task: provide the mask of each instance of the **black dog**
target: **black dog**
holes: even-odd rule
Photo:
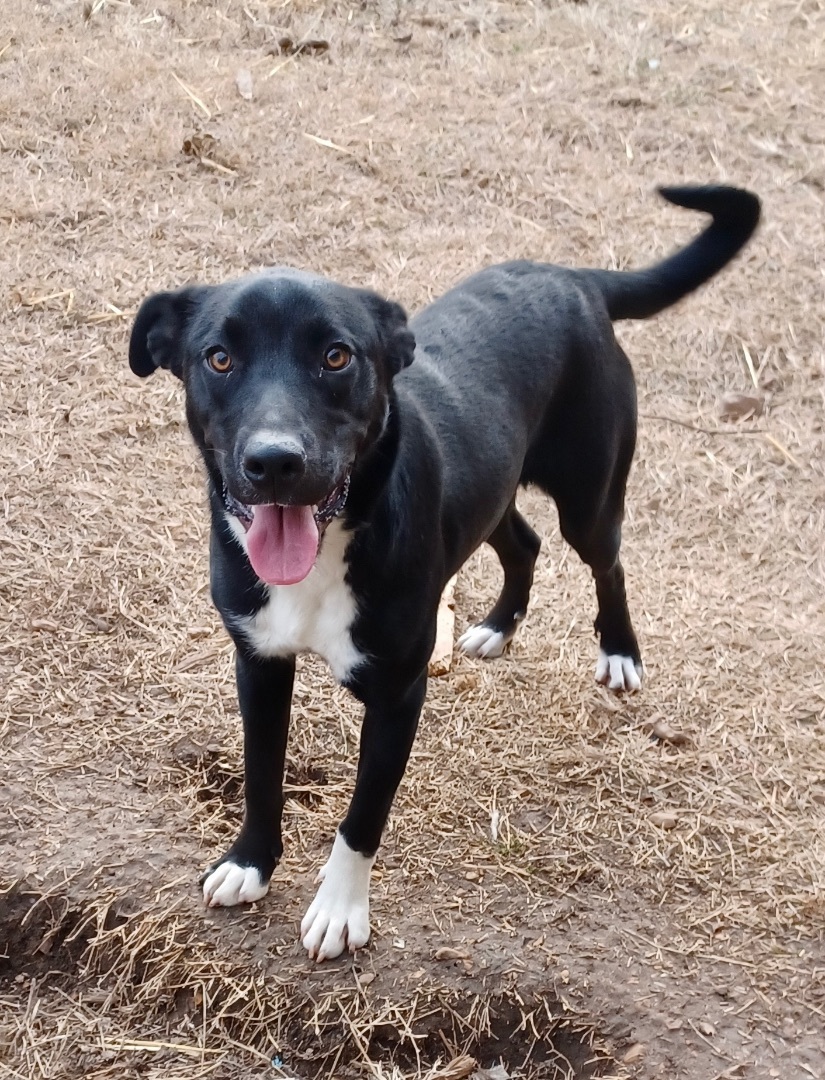
[[[237,840],[204,879],[204,896],[209,905],[231,905],[262,898],[282,851],[283,774],[296,653],[316,652],[365,707],[356,786],[302,929],[303,945],[318,960],[363,946],[369,938],[369,876],[394,795],[404,772],[425,694],[439,599],[447,581],[485,539],[504,567],[504,589],[488,617],[461,638],[462,650],[474,656],[500,656],[526,612],[540,540],[515,508],[518,485],[535,484],[555,499],[563,534],[596,578],[600,648],[595,678],[617,691],[640,687],[642,660],[629,616],[619,552],[625,488],[636,436],[635,385],[629,361],[615,340],[611,320],[648,318],[714,276],[743,247],[757,226],[761,205],[753,194],[724,186],[663,189],[670,203],[712,214],[712,224],[683,250],[650,269],[633,272],[567,269],[531,262],[514,262],[487,269],[463,282],[408,323],[401,307],[374,294],[293,270],[276,269],[230,283],[157,294],[144,301],[129,343],[131,369],[142,377],[167,367],[185,383],[188,423],[205,462],[212,516],[211,581],[213,599],[237,648],[237,685],[245,737],[245,818]]]

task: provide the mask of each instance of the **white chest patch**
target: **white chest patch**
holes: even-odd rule
[[[273,657],[284,657],[304,653],[313,653],[325,659],[338,682],[344,681],[365,658],[353,643],[349,632],[357,612],[356,602],[345,580],[346,568],[344,557],[351,535],[339,521],[332,521],[326,530],[318,559],[307,577],[297,584],[285,586],[268,586],[269,600],[254,616],[238,618],[236,624],[259,655]],[[227,516],[236,537],[245,549],[245,535],[237,520]]]

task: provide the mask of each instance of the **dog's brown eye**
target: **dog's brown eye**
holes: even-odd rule
[[[233,362],[230,356],[222,349],[214,349],[207,354],[206,361],[210,368],[215,372],[221,374],[226,374],[233,368]]]
[[[347,367],[352,359],[352,355],[348,349],[342,345],[336,345],[329,348],[326,352],[324,358],[324,369],[335,372],[340,371]]]

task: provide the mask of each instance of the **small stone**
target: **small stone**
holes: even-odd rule
[[[252,99],[254,87],[252,74],[247,68],[242,68],[237,71],[235,80],[237,89],[239,94],[243,99],[248,101]]]
[[[439,961],[446,960],[462,960],[470,958],[467,951],[449,947],[441,947],[434,953],[434,958]]]
[[[764,397],[734,392],[730,392],[723,395],[719,403],[719,415],[722,420],[733,421],[762,415],[764,408]]]
[[[655,738],[676,746],[682,746],[689,742],[688,736],[684,733],[673,728],[664,721],[659,720],[655,723],[651,730],[651,735]]]
[[[621,1059],[624,1064],[631,1064],[642,1060],[646,1052],[646,1048],[643,1043],[637,1042],[632,1045],[624,1054]]]

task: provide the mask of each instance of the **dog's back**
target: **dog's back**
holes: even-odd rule
[[[674,204],[712,213],[713,221],[696,239],[667,259],[639,272],[572,269],[532,261],[517,261],[495,265],[466,279],[410,320],[416,340],[416,362],[396,379],[396,391],[429,419],[442,452],[446,496],[442,528],[447,537],[475,530],[481,540],[499,519],[517,483],[536,483],[554,497],[574,484],[582,464],[577,447],[592,460],[593,473],[601,471],[600,459],[615,460],[632,441],[625,431],[635,424],[635,399],[629,365],[614,337],[611,320],[649,317],[695,290],[735,257],[759,223],[759,200],[748,192],[725,187],[663,189],[662,194]],[[450,574],[467,552],[458,552],[447,568]]]

